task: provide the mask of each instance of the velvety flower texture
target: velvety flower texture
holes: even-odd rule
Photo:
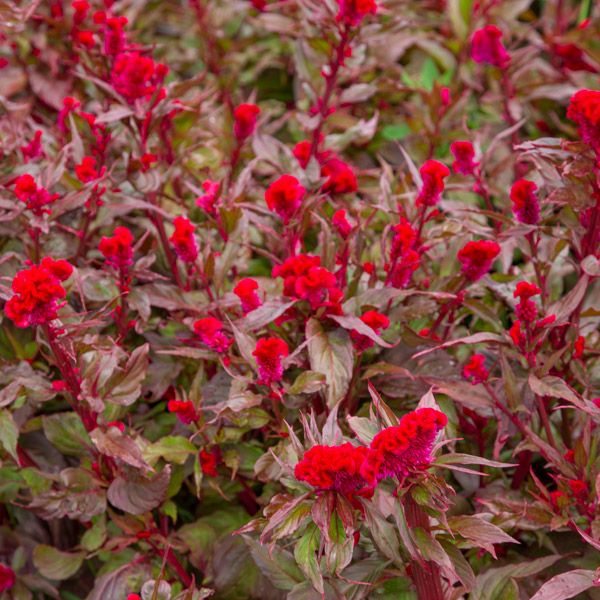
[[[16,577],[14,571],[10,567],[0,564],[0,593],[10,590],[14,585],[16,581]]]
[[[57,318],[57,312],[60,307],[59,302],[67,295],[61,283],[69,278],[73,269],[67,261],[61,260],[55,260],[46,256],[39,265],[34,265],[17,273],[12,284],[13,295],[7,302],[5,306],[5,313],[18,327],[23,328],[47,323]]]
[[[485,366],[485,356],[480,354],[473,354],[468,362],[464,365],[462,373],[464,378],[472,383],[473,385],[485,382],[489,376],[489,372]]]
[[[374,480],[364,475],[362,467],[369,452],[368,448],[361,446],[354,446],[348,442],[338,446],[316,445],[305,452],[301,461],[296,464],[294,472],[295,476],[298,480],[306,482],[319,491],[332,490],[345,495],[353,494],[372,487]]]
[[[369,453],[360,473],[368,479],[374,478],[378,481],[388,477],[402,478],[425,467],[430,463],[432,446],[438,433],[447,423],[447,417],[439,411],[429,408],[421,408],[404,415],[397,426],[389,427],[378,433],[371,442]]]
[[[375,0],[338,0],[339,8],[337,19],[349,25],[354,26],[358,25],[367,14],[375,14],[377,10],[377,5]]]
[[[260,298],[257,293],[259,287],[257,282],[254,279],[248,278],[243,279],[234,287],[233,292],[240,300],[244,314],[246,314],[258,308],[262,303]]]
[[[118,55],[115,59],[111,74],[111,79],[113,86],[117,92],[130,102],[149,97],[156,91],[158,82],[166,75],[166,67],[163,65],[157,65],[151,57],[147,57],[135,52],[126,52]]]
[[[29,174],[24,174],[16,178],[14,185],[14,192],[18,199],[26,204],[27,208],[32,211],[35,215],[40,216],[45,213],[50,215],[50,211],[45,207],[55,201],[60,196],[57,194],[51,194],[44,188],[38,186],[33,177]]]
[[[234,135],[239,141],[243,141],[254,133],[258,117],[260,113],[260,108],[254,104],[250,104],[249,103],[238,105],[234,111]]]
[[[99,249],[108,262],[117,269],[123,269],[131,265],[133,261],[133,250],[132,245],[134,237],[128,228],[121,226],[115,229],[112,237],[103,237],[99,244]]]
[[[441,195],[444,190],[444,179],[451,173],[447,166],[440,162],[435,160],[427,160],[422,166],[419,171],[422,178],[422,185],[416,200],[416,206],[434,206],[439,202]]]
[[[269,209],[277,213],[282,219],[284,224],[287,224],[296,213],[300,207],[306,192],[305,188],[301,185],[296,177],[287,174],[282,176],[271,184],[266,191],[265,196],[266,203]]]
[[[456,141],[451,144],[450,149],[455,159],[452,165],[453,168],[456,173],[466,175],[473,175],[478,165],[478,163],[474,161],[475,153],[473,145],[470,141]]]
[[[208,214],[215,215],[216,211],[215,205],[218,199],[218,194],[220,183],[212,180],[207,180],[203,182],[202,187],[205,193],[204,195],[200,196],[196,199],[196,205],[206,211]]]
[[[575,93],[571,98],[567,113],[567,117],[577,124],[579,133],[583,141],[591,147],[600,159],[600,91],[584,89]]]
[[[209,451],[202,449],[199,453],[199,459],[203,475],[210,477],[217,477],[218,473],[217,467],[220,460],[220,453],[218,447],[215,447]]]
[[[417,239],[417,232],[407,220],[403,218],[393,229],[394,233],[390,253],[390,262],[384,266],[388,274],[387,283],[396,288],[402,289],[408,286],[411,280],[413,273],[420,267],[420,254],[414,249],[414,245]]]
[[[474,32],[472,39],[471,54],[474,61],[478,63],[483,63],[492,65],[502,69],[507,67],[510,63],[511,59],[502,42],[502,33],[500,29],[493,25],[488,25]]]
[[[592,64],[587,61],[586,55],[581,48],[571,42],[566,44],[554,44],[551,49],[554,57],[558,58],[560,63],[563,68],[574,71],[587,71],[593,73],[597,72],[597,70]]]
[[[174,219],[173,223],[175,228],[173,233],[169,240],[172,244],[179,259],[187,263],[192,263],[198,258],[198,245],[194,234],[195,230],[195,226],[185,217],[179,216]]]
[[[356,191],[358,187],[356,176],[351,166],[346,163],[337,157],[333,156],[321,164],[321,176],[327,178],[322,187],[323,192],[333,195],[338,194],[351,193]]]
[[[462,272],[469,281],[474,282],[478,280],[486,274],[490,269],[493,262],[500,252],[500,247],[496,242],[487,240],[481,240],[468,242],[458,253],[458,258],[462,265]]]
[[[349,236],[352,230],[352,224],[347,220],[346,211],[343,209],[339,209],[333,214],[332,219],[332,223],[336,228],[340,236],[345,239]]]
[[[518,318],[525,323],[532,323],[537,318],[538,312],[538,306],[530,299],[533,297],[540,294],[541,292],[540,288],[536,285],[528,282],[519,282],[515,290],[514,295],[515,298],[519,298],[520,300],[516,307],[516,313]]]
[[[534,225],[538,223],[540,219],[540,208],[539,201],[536,194],[537,187],[535,183],[531,181],[520,179],[513,184],[510,193],[510,197],[515,218],[522,223]]]
[[[382,329],[387,329],[390,323],[389,318],[385,315],[374,310],[366,311],[366,312],[359,318],[379,335]],[[363,351],[374,346],[375,342],[365,335],[360,333],[356,330],[352,330],[350,334],[355,347],[357,351]]]
[[[261,382],[266,385],[281,381],[283,374],[283,366],[282,359],[289,355],[289,349],[287,343],[281,339],[276,337],[260,338],[252,354],[255,358],[257,363]]]
[[[86,183],[92,181],[96,179],[100,176],[100,172],[96,168],[96,159],[90,156],[85,156],[80,164],[75,166],[75,173],[77,177],[81,182]]]
[[[233,342],[223,331],[223,324],[220,320],[213,317],[205,317],[194,322],[194,330],[204,345],[217,352],[222,353],[227,351]]]
[[[167,405],[168,411],[172,413],[175,413],[180,421],[185,424],[189,424],[195,422],[198,418],[197,412],[192,402],[188,401],[170,400]]]

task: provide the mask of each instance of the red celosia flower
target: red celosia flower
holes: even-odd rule
[[[579,134],[584,142],[588,144],[600,158],[600,91],[583,89],[575,93],[571,98],[567,113],[567,117],[575,122],[578,126]]]
[[[249,278],[244,278],[233,288],[233,293],[238,296],[241,302],[243,312],[246,314],[258,308],[262,303],[256,291],[259,287],[257,282],[253,279]]]
[[[559,61],[562,67],[568,70],[575,71],[587,71],[593,73],[597,72],[596,68],[586,60],[586,56],[582,49],[572,43],[568,43],[566,44],[554,44],[552,47],[552,54],[559,59]]]
[[[489,372],[485,366],[485,356],[478,354],[473,354],[467,364],[463,368],[462,374],[464,378],[472,383],[473,385],[485,382],[489,376]]]
[[[512,187],[510,193],[510,198],[512,203],[513,211],[517,220],[522,223],[534,225],[538,223],[540,218],[540,208],[539,201],[536,194],[537,187],[535,183],[527,180],[522,179],[515,182]]]
[[[518,320],[516,320],[511,327],[509,331],[509,334],[513,342],[517,347],[521,347],[524,344],[525,340],[521,327],[521,322]]]
[[[472,39],[471,55],[473,60],[478,63],[483,63],[492,65],[502,69],[507,67],[510,63],[511,59],[502,42],[502,33],[500,29],[493,25],[488,25],[474,32]]]
[[[100,242],[99,247],[100,251],[106,259],[108,263],[118,269],[124,269],[132,264],[133,260],[133,251],[132,246],[133,240],[133,236],[128,228],[120,226],[115,229],[112,237],[103,237]]]
[[[125,52],[116,56],[111,73],[111,79],[113,86],[117,92],[130,102],[149,97],[156,91],[159,77],[159,71],[156,64],[152,58],[143,56],[136,52]]]
[[[451,173],[447,166],[436,160],[427,160],[422,166],[419,171],[422,178],[422,185],[416,200],[416,206],[433,206],[438,203],[444,188],[444,179]]]
[[[400,478],[407,476],[411,472],[422,469],[428,465],[431,459],[431,452],[433,444],[438,433],[447,423],[447,417],[439,411],[429,408],[422,408],[404,415],[397,426],[387,428],[378,433],[371,442],[370,447],[371,451],[361,471],[362,474],[380,480],[384,478],[394,476]]]
[[[199,459],[203,475],[211,477],[217,477],[218,475],[217,467],[220,461],[220,453],[218,447],[215,447],[209,451],[202,449],[199,453]]]
[[[348,25],[353,26],[359,25],[363,18],[370,14],[375,14],[377,10],[377,5],[375,0],[338,0],[339,6],[339,11],[337,17],[338,20],[343,22]]]
[[[312,309],[315,310],[327,302],[337,302],[341,299],[342,291],[337,286],[336,276],[323,267],[311,267],[306,274],[301,276],[296,279],[294,289],[294,295],[300,299],[307,300],[310,304]]]
[[[319,491],[330,490],[346,495],[360,493],[373,487],[374,479],[363,474],[363,465],[369,452],[367,448],[360,446],[354,446],[348,442],[338,446],[316,445],[305,452],[302,460],[297,463],[294,470],[295,477],[299,480],[306,482]]]
[[[18,199],[26,204],[27,208],[40,217],[43,213],[50,214],[50,210],[43,208],[53,202],[60,196],[57,194],[50,194],[44,187],[38,187],[33,177],[29,174],[24,174],[16,178],[14,192]]]
[[[255,358],[257,363],[261,382],[266,385],[271,385],[272,383],[281,381],[283,374],[283,368],[282,359],[289,355],[289,349],[287,343],[282,339],[274,337],[259,339],[252,354]]]
[[[128,22],[127,18],[123,16],[115,16],[104,19],[104,51],[106,55],[113,56],[120,54],[126,49],[126,38],[124,28]]]
[[[135,593],[130,593],[132,594],[128,594],[127,599],[128,600],[141,600],[141,596]]]
[[[336,157],[328,158],[322,165],[320,173],[326,180],[322,187],[323,192],[331,194],[336,194],[351,193],[357,191],[357,181],[356,176],[352,168],[348,164]]]
[[[488,272],[494,260],[500,252],[500,247],[495,241],[481,240],[468,242],[458,253],[458,258],[462,265],[462,272],[469,281],[473,282],[478,280]]]
[[[320,257],[310,255],[301,254],[287,258],[283,264],[274,266],[272,272],[272,277],[282,277],[284,280],[284,295],[291,297],[295,295],[295,286],[297,278],[307,273],[310,268],[320,266]]]
[[[585,338],[581,335],[579,335],[574,342],[574,346],[573,357],[577,359],[581,358],[585,349]]]
[[[537,318],[538,310],[537,305],[531,301],[532,297],[541,294],[541,289],[537,286],[528,282],[519,282],[514,293],[514,297],[520,299],[520,301],[516,307],[516,314],[520,320],[526,323],[531,323]]]
[[[63,100],[63,106],[59,112],[57,118],[57,125],[58,129],[64,133],[67,129],[66,124],[66,120],[71,112],[80,106],[80,102],[78,102],[75,98],[71,97],[65,97]]]
[[[71,5],[74,11],[73,20],[74,24],[80,25],[86,18],[90,8],[90,4],[85,0],[74,0]]]
[[[265,8],[267,3],[266,0],[250,0],[254,8],[262,12]]]
[[[21,147],[21,151],[24,159],[26,163],[36,158],[45,156],[44,155],[43,149],[41,144],[42,132],[41,130],[36,130],[33,138],[30,143],[26,145]]]
[[[589,489],[586,482],[576,479],[568,479],[568,485],[574,497],[579,501],[586,501],[588,497],[589,493]]]
[[[213,317],[207,317],[197,320],[194,324],[194,330],[202,342],[211,349],[217,352],[222,353],[226,352],[232,344],[232,340],[227,337],[223,331],[223,323],[219,320]]]
[[[10,567],[0,564],[0,593],[10,590],[14,585],[16,581],[16,577],[14,571]]]
[[[378,334],[380,333],[382,329],[387,329],[390,323],[389,318],[385,315],[373,310],[365,312],[360,318],[361,320]],[[352,330],[350,334],[356,350],[360,352],[372,347],[376,343],[367,336],[360,333],[356,330]]]
[[[452,165],[454,172],[465,175],[473,175],[478,165],[478,163],[474,161],[475,153],[473,145],[470,141],[456,141],[451,144],[450,149],[455,159]]]
[[[185,424],[189,424],[197,421],[198,417],[194,404],[190,401],[169,400],[167,407],[169,412],[175,413],[180,421]]]
[[[420,267],[420,254],[414,250],[410,249],[400,256],[398,260],[391,265],[386,265],[386,270],[388,273],[388,281],[391,286],[400,289],[406,288],[409,284],[415,271]]]
[[[218,194],[220,183],[210,180],[203,181],[202,188],[206,193],[196,199],[196,205],[201,208],[209,214],[214,215],[216,214],[216,210],[215,205],[218,198]]]
[[[57,318],[57,312],[60,307],[59,302],[67,295],[61,283],[70,277],[72,270],[72,266],[64,260],[54,260],[46,256],[40,264],[18,272],[13,280],[12,287],[14,294],[7,302],[5,306],[5,313],[13,321],[17,327],[23,328],[47,323]]]
[[[258,117],[260,113],[260,108],[254,104],[240,104],[234,111],[234,135],[239,141],[243,141],[254,133]]]
[[[402,218],[399,224],[393,226],[394,236],[390,253],[390,260],[395,260],[409,251],[413,246],[417,238],[417,232],[405,218]]]
[[[301,206],[306,190],[299,182],[297,178],[291,175],[283,175],[271,184],[266,191],[265,196],[266,203],[269,209],[277,213],[286,225]]]
[[[76,30],[72,32],[72,36],[75,43],[80,44],[85,47],[89,49],[93,48],[95,46],[95,42],[94,33],[89,30]]]
[[[346,213],[345,209],[339,209],[333,214],[332,219],[332,223],[336,228],[340,236],[345,239],[349,236],[352,229],[351,223],[347,220]]]
[[[293,154],[302,168],[306,168],[308,164],[310,158],[311,142],[307,139],[296,144],[293,150]]]
[[[142,172],[146,172],[150,169],[152,165],[158,161],[157,155],[152,153],[144,153],[140,158],[140,162],[142,166]]]
[[[569,500],[566,494],[558,489],[554,491],[550,492],[550,501],[552,505],[555,509],[560,510],[567,508],[569,504]]]
[[[81,182],[86,183],[96,179],[101,175],[96,168],[96,159],[90,156],[86,156],[82,159],[82,163],[76,166],[75,167],[75,172],[77,177]]]
[[[192,263],[198,258],[198,245],[194,234],[195,230],[195,226],[185,217],[179,216],[174,219],[173,223],[175,228],[173,233],[169,239],[173,246],[176,254],[183,262]]]

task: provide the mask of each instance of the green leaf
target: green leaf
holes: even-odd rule
[[[320,544],[320,532],[318,528],[315,524],[311,523],[295,546],[294,551],[294,556],[297,563],[316,589],[322,594],[324,593],[324,586],[323,577],[317,561],[316,553]]]
[[[283,590],[290,590],[299,583],[304,580],[304,576],[292,557],[291,553],[274,546],[269,549],[246,535],[242,537],[250,549],[250,553],[254,561],[265,577],[277,588]]]
[[[92,527],[84,533],[81,539],[81,546],[90,552],[94,551],[101,547],[106,538],[107,533],[105,516],[104,514],[94,518]]]
[[[0,411],[0,442],[4,448],[19,465],[19,461],[17,453],[17,442],[19,434],[19,429],[13,418],[12,414],[9,410],[5,409]]]
[[[63,454],[70,456],[81,456],[87,453],[92,445],[90,438],[79,416],[73,412],[58,413],[48,416],[43,416],[42,421],[44,433],[49,441]]]
[[[68,579],[76,573],[81,566],[86,555],[86,552],[71,553],[67,552],[63,552],[51,546],[40,544],[33,549],[33,561],[35,566],[44,577],[54,580],[64,580]]]
[[[346,396],[352,376],[354,353],[353,346],[348,333],[340,328],[326,332],[318,320],[312,318],[307,322],[306,333],[311,370],[324,374],[327,382],[327,405],[331,408]]]
[[[401,140],[405,138],[411,134],[412,130],[407,123],[402,123],[398,124],[387,125],[381,129],[381,133],[382,137],[386,140],[391,141]]]
[[[143,457],[149,464],[153,465],[161,457],[167,461],[178,464],[184,464],[190,454],[195,454],[199,449],[186,438],[179,436],[166,436],[143,450]]]
[[[295,395],[303,393],[310,394],[317,392],[325,385],[326,379],[324,374],[309,370],[305,370],[296,379],[292,385],[288,390],[289,394]]]

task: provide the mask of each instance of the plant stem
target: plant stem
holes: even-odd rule
[[[437,564],[430,561],[420,561],[415,559],[410,561],[411,571],[413,581],[417,589],[417,595],[419,600],[444,600],[445,598],[443,591],[440,570]],[[403,496],[403,504],[406,516],[407,522],[410,528],[420,527],[426,531],[429,531],[429,518],[421,506],[416,503],[409,492]]]

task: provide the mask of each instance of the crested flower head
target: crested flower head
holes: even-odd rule
[[[592,148],[598,157],[600,157],[600,91],[584,89],[575,93],[571,98],[567,113],[567,117],[576,123],[582,140]]]
[[[226,352],[232,344],[232,340],[223,332],[223,324],[220,320],[213,317],[205,317],[194,322],[194,331],[201,341],[205,345],[215,352],[222,353]]]
[[[487,381],[489,376],[489,372],[485,366],[485,356],[480,354],[473,354],[463,368],[462,374],[465,379],[469,381],[474,385]]]
[[[120,226],[115,229],[112,237],[103,237],[99,244],[99,249],[109,264],[118,269],[122,269],[131,265],[133,261],[133,251],[132,246],[133,240],[133,236],[128,228]]]
[[[500,29],[493,25],[487,25],[473,34],[471,45],[471,55],[473,60],[478,63],[482,63],[492,65],[502,69],[506,68],[510,64],[511,58],[504,46],[502,40],[502,33]]]
[[[359,318],[363,323],[372,329],[378,335],[383,329],[387,329],[390,324],[389,318],[385,315],[374,310],[368,310]],[[356,330],[351,330],[350,334],[355,347],[359,351],[363,351],[373,346],[375,342],[371,338],[366,335],[362,334]]]
[[[453,168],[456,173],[466,175],[472,175],[478,166],[478,163],[474,161],[475,153],[473,145],[470,141],[456,141],[451,144],[450,149],[455,159],[452,165]]]
[[[536,184],[531,181],[520,179],[513,184],[510,193],[510,198],[512,203],[513,211],[517,220],[522,223],[534,225],[538,223],[540,218],[540,207],[536,192],[537,188]]]
[[[195,226],[185,217],[179,216],[174,219],[173,224],[175,228],[173,233],[169,240],[172,244],[177,255],[183,262],[192,263],[198,258],[198,245],[195,236]]]
[[[239,141],[243,141],[254,133],[258,117],[260,113],[260,109],[257,105],[245,103],[236,107],[234,111],[234,135]]]
[[[490,269],[493,262],[500,252],[500,247],[496,242],[487,240],[481,240],[479,241],[469,241],[458,253],[458,258],[462,265],[462,272],[469,281],[473,282],[482,278]]]
[[[245,278],[238,282],[238,284],[234,287],[233,292],[240,300],[244,314],[246,314],[258,308],[262,303],[257,293],[259,287],[257,282],[251,278]]]
[[[444,179],[451,173],[447,166],[440,162],[435,160],[427,160],[422,166],[419,171],[422,178],[422,185],[419,191],[416,201],[417,206],[434,206],[439,202],[441,195],[444,190]]]
[[[258,366],[261,382],[266,385],[270,385],[275,382],[281,381],[283,374],[283,366],[282,359],[289,355],[289,349],[287,343],[281,339],[276,337],[260,338],[252,354],[255,358]]]
[[[295,214],[296,214],[301,205],[306,192],[305,188],[300,184],[297,178],[291,175],[283,175],[269,186],[265,194],[266,203],[269,209],[277,213],[286,225]]]

